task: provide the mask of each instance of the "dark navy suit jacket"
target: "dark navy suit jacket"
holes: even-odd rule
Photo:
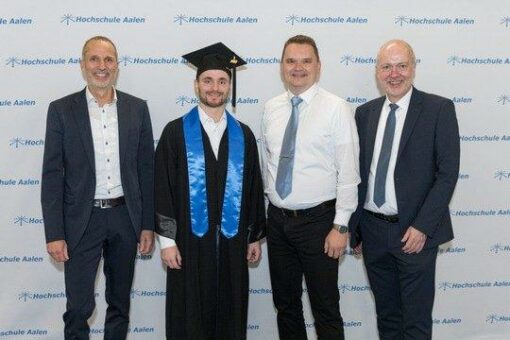
[[[45,229],[46,241],[66,240],[69,249],[73,249],[79,242],[87,226],[92,210],[96,186],[95,163],[92,135],[85,90],[83,90],[52,102],[49,106],[46,131],[41,188],[41,198]],[[118,129],[121,182],[130,218],[135,232],[138,238],[142,229],[154,230],[153,168],[154,156],[154,144],[151,123],[147,105],[145,101],[117,90]]]
[[[460,152],[459,131],[453,102],[448,99],[413,89],[401,137],[394,174],[394,178],[400,225],[402,236],[410,225],[427,235],[426,247],[436,246],[454,238],[448,205],[452,196],[458,177]],[[358,206],[349,223],[351,234],[351,247],[356,246],[360,241],[359,228],[360,218],[366,197],[368,179],[379,118],[385,97],[383,96],[358,107],[356,111],[356,120],[360,141],[360,168],[361,182],[358,187]]]

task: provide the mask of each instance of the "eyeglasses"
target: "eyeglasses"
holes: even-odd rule
[[[410,68],[410,64],[408,63],[400,63],[396,64],[383,64],[378,66],[378,70],[382,73],[386,74],[390,73],[394,70],[399,73],[404,73],[408,72]]]

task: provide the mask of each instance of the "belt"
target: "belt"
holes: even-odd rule
[[[93,202],[93,207],[103,209],[112,208],[125,204],[125,200],[124,196],[123,196],[111,199],[94,199]]]
[[[288,217],[294,217],[309,216],[324,209],[334,207],[336,203],[336,200],[329,200],[331,201],[327,201],[323,202],[316,206],[310,208],[297,210],[292,210],[281,208],[279,208],[275,206],[276,209],[281,211],[283,215],[287,216]]]
[[[365,212],[373,216],[378,219],[391,223],[395,223],[399,222],[399,216],[397,215],[386,215],[368,210],[364,209]]]

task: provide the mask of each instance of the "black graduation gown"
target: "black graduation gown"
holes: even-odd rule
[[[168,339],[182,339],[191,340],[200,339],[233,340],[246,339],[249,279],[248,281],[247,244],[259,240],[265,236],[265,217],[263,192],[256,141],[254,135],[246,125],[241,124],[244,135],[245,147],[243,189],[239,228],[237,235],[227,240],[219,231],[228,157],[228,128],[223,135],[216,160],[206,132],[202,129],[204,152],[206,167],[206,179],[209,228],[207,233],[200,238],[192,234],[190,222],[188,177],[182,117],[171,122],[165,127],[157,147],[155,161],[155,203],[158,222],[155,230],[160,234],[175,239],[182,257],[182,270],[167,269],[166,334]],[[174,222],[177,228],[175,236],[168,232],[168,224]]]

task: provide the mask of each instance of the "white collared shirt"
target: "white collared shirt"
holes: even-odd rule
[[[292,186],[292,191],[283,201],[275,190],[275,183],[282,144],[286,127],[292,111],[291,99],[294,95],[288,91],[266,102],[262,123],[263,159],[262,169],[264,180],[265,191],[271,203],[277,207],[295,210],[309,208],[329,200],[336,199],[336,212],[334,224],[347,225],[350,217],[357,205],[357,186],[360,182],[359,171],[359,142],[352,108],[346,101],[314,84],[311,88],[299,95],[303,100],[299,105],[299,120],[296,138]]]
[[[224,133],[227,127],[227,121],[226,112],[224,111],[219,121],[215,123],[214,119],[207,115],[203,109],[199,105],[198,107],[199,117],[201,124],[205,131],[208,137],[216,159],[218,159],[219,146]],[[160,244],[160,248],[163,249],[177,245],[173,239],[156,234],[158,240]]]
[[[218,159],[218,152],[221,139],[226,129],[227,125],[227,119],[225,111],[223,113],[221,117],[218,122],[215,122],[213,118],[206,114],[204,110],[198,105],[199,118],[202,125],[208,137],[216,159]]]
[[[377,166],[382,145],[382,142],[387,119],[390,111],[390,100],[386,98],[381,111],[377,129],[373,155],[369,173],[366,199],[365,201],[364,208],[371,211],[381,213],[387,215],[394,215],[398,214],[398,207],[397,203],[394,179],[394,172],[396,164],[400,140],[412,93],[412,88],[397,102],[398,108],[395,112],[396,122],[395,131],[388,168],[386,180],[386,185],[385,202],[381,207],[377,207],[373,200],[374,192],[374,185]]]
[[[114,198],[123,196],[123,190],[121,182],[120,165],[118,127],[117,98],[115,89],[113,89],[114,93],[114,97],[112,102],[100,107],[87,86],[86,93],[87,104],[91,126],[94,150],[96,181],[95,199],[101,199]]]

